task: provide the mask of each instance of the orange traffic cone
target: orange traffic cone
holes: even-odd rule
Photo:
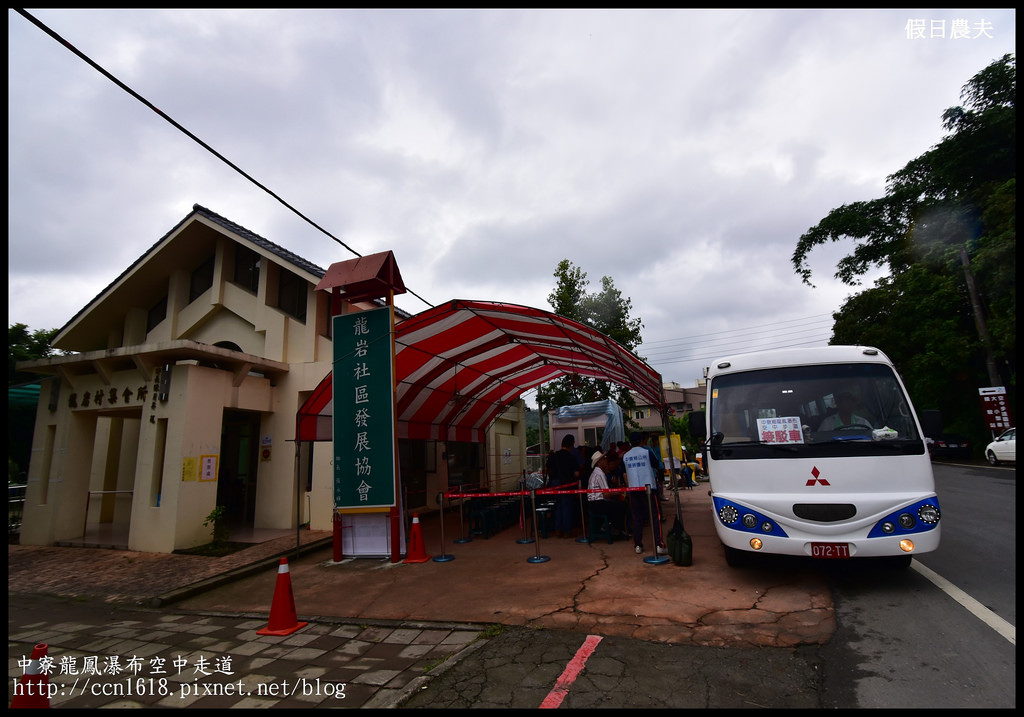
[[[44,643],[35,645],[28,664],[20,680],[14,685],[14,696],[9,708],[50,708],[49,697],[50,692],[48,676],[42,669],[40,660],[47,656],[48,646]]]
[[[402,562],[407,563],[423,563],[429,560],[425,550],[418,514],[414,514],[412,523],[409,548],[406,559]]]
[[[282,557],[280,561],[276,585],[269,619],[268,626],[257,631],[257,634],[281,636],[288,635],[307,625],[307,622],[298,622],[297,617],[288,564],[286,558]]]

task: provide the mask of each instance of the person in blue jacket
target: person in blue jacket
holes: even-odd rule
[[[650,487],[650,492],[631,491],[629,495],[631,519],[630,523],[634,544],[634,550],[638,555],[644,552],[643,542],[644,526],[652,519],[657,554],[667,554],[667,549],[661,532],[661,510],[657,490],[658,476],[656,458],[646,444],[644,433],[634,432],[631,436],[631,448],[623,457],[629,488],[641,488]],[[648,494],[650,499],[645,499]]]

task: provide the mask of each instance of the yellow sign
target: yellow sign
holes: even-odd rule
[[[677,461],[681,459],[683,454],[682,449],[680,436],[677,434],[671,434],[671,455]],[[659,436],[661,456],[664,463],[668,466],[669,456],[668,447],[668,443],[665,436]]]
[[[182,472],[182,481],[197,481],[198,462],[196,457],[186,457],[183,459]]]

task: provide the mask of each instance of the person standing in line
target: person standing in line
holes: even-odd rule
[[[615,458],[614,462],[609,462],[609,467],[606,471],[606,476],[610,487],[616,488],[620,488],[626,485],[624,466],[622,460],[625,453],[628,449],[628,445],[621,441],[616,447],[613,443],[613,447],[609,449],[608,454],[614,454]],[[625,496],[619,493],[620,502],[624,501]]]
[[[660,451],[660,447],[655,437],[650,434],[646,434],[644,440],[644,444],[651,453],[652,461],[656,476],[655,487],[658,499],[663,502],[667,500],[664,494],[664,483],[663,479],[665,467]]]
[[[579,487],[579,464],[574,454],[575,444],[575,437],[571,434],[566,434],[562,439],[561,448],[552,455],[549,461],[549,474],[548,487],[560,490],[569,490]],[[573,495],[556,495],[555,500],[555,526],[554,535],[563,538],[571,538],[574,528],[576,511],[574,506],[578,499]]]
[[[644,553],[643,542],[643,531],[649,517],[653,516],[653,525],[657,554],[666,554],[667,550],[662,536],[660,503],[656,490],[657,482],[656,467],[653,463],[652,453],[646,444],[644,433],[636,432],[630,435],[632,447],[623,458],[629,488],[651,488],[643,493],[637,491],[631,492],[629,496],[630,503],[631,527],[635,553],[640,554]],[[645,495],[649,495],[650,500],[645,499]]]
[[[617,494],[607,493],[588,493],[588,508],[592,513],[606,515],[612,527],[613,536],[617,531],[620,535],[623,531],[626,511],[624,502],[618,499]],[[608,476],[620,461],[617,455],[611,450],[603,454],[598,450],[592,456],[593,471],[590,476],[588,486],[589,490],[601,490],[610,488]]]
[[[610,460],[614,459],[617,455],[614,442],[609,445],[607,450],[602,451],[601,447],[599,446],[595,448],[595,453],[601,452],[606,458]],[[591,458],[593,459],[593,455]]]
[[[585,464],[589,457],[589,448],[584,441],[584,444],[576,445],[571,449],[571,452],[577,461],[578,467],[582,468]],[[582,473],[576,477],[582,477]]]

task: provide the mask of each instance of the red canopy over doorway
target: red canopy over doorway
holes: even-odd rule
[[[569,373],[609,380],[633,391],[658,408],[664,405],[660,375],[622,345],[588,326],[547,311],[514,304],[481,301],[453,300],[398,323],[395,327],[398,434],[400,438],[483,442],[487,427],[513,402],[529,390]],[[332,441],[332,375],[328,374],[300,409],[297,422],[299,441]]]

